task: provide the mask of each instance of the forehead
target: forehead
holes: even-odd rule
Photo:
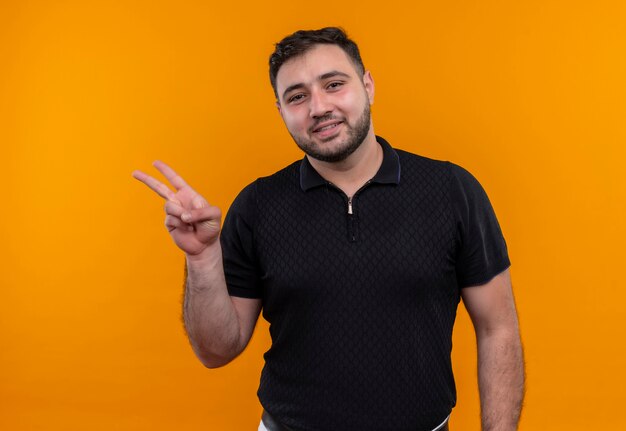
[[[289,86],[300,83],[306,84],[310,83],[329,71],[339,71],[352,76],[357,76],[355,65],[345,52],[338,45],[324,44],[320,44],[315,46],[303,54],[293,58],[284,63],[279,70],[276,77],[276,82],[278,93]]]

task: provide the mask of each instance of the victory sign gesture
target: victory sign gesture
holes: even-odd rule
[[[160,161],[156,161],[152,164],[166,178],[176,191],[172,191],[169,187],[144,172],[137,170],[132,173],[133,177],[146,185],[160,196],[166,200],[165,207],[165,225],[177,246],[186,253],[189,257],[201,255],[204,250],[218,241],[220,229],[221,213],[220,209],[211,205],[176,173],[171,167]]]
[[[185,291],[183,305],[183,313],[185,328],[195,353],[205,366],[213,368],[224,365],[241,353],[249,341],[262,306],[260,299],[230,297],[227,288],[222,261],[221,248],[219,240],[221,213],[220,209],[211,205],[179,176],[172,168],[160,161],[154,161],[153,166],[164,175],[175,191],[149,175],[139,170],[134,171],[132,175],[166,200],[165,207],[165,225],[177,246],[186,253]]]

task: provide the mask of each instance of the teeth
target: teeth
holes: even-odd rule
[[[326,126],[320,129],[318,129],[318,132],[324,131],[335,127],[340,123],[336,123],[328,126]]]

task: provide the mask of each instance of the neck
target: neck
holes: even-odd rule
[[[344,160],[340,162],[323,162],[307,156],[310,163],[324,179],[332,183],[343,191],[349,198],[377,173],[382,163],[383,155],[382,147],[377,142],[373,130],[371,129],[364,141],[354,153]]]

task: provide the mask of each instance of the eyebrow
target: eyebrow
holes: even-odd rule
[[[350,75],[346,74],[346,73],[335,70],[324,73],[316,78],[320,81],[328,79],[333,77],[340,76],[346,78],[350,78]],[[304,83],[297,83],[290,86],[285,89],[282,95],[283,100],[289,92],[298,89],[305,87]]]

